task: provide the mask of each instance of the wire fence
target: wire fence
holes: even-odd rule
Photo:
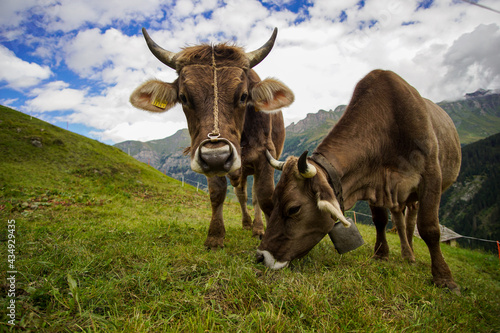
[[[200,181],[187,178],[183,175],[179,176],[166,173],[165,171],[164,174],[171,178],[175,179],[181,182],[181,186],[184,187],[185,184],[191,185],[191,186],[195,187],[197,191],[202,191],[206,193],[210,193],[209,192],[208,184],[201,182]],[[228,185],[228,190],[226,194],[226,198],[233,199],[237,199],[236,195],[232,189],[235,189],[230,185]]]

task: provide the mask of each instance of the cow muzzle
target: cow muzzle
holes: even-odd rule
[[[191,162],[191,167],[193,171],[203,174],[209,177],[214,176],[224,176],[229,173],[238,170],[241,166],[241,159],[236,148],[229,140],[221,138],[211,138],[201,142],[197,149]]]
[[[276,260],[272,254],[266,250],[257,250],[257,252],[256,256],[257,262],[262,262],[269,268],[277,270],[288,266],[289,262],[288,261],[282,262]]]

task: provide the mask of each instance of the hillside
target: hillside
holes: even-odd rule
[[[367,331],[400,332],[404,330],[438,332],[450,331],[473,332],[493,332],[500,328],[499,299],[491,296],[500,294],[499,262],[497,257],[479,252],[443,246],[443,252],[457,281],[463,289],[461,297],[431,285],[429,254],[423,241],[415,239],[416,264],[409,265],[400,258],[397,235],[387,234],[392,250],[389,261],[374,261],[370,259],[375,238],[374,227],[358,225],[367,245],[341,257],[326,238],[303,259],[295,262],[290,269],[272,271],[255,262],[255,250],[259,243],[248,231],[242,230],[238,205],[232,201],[225,204],[226,236],[225,249],[218,251],[206,251],[203,246],[211,213],[207,195],[169,178],[117,149],[69,132],[18,112],[0,106],[0,219],[4,222],[0,242],[14,254],[9,271],[15,269],[15,284],[7,280],[6,266],[0,271],[2,294],[0,305],[5,310],[14,300],[15,311],[0,311],[0,331],[55,332],[227,332],[232,331],[255,332],[308,331]],[[15,226],[15,232],[8,232],[7,224]],[[14,319],[15,328],[7,323]]]
[[[172,136],[162,139],[145,142],[135,141],[127,141],[116,144],[115,146],[140,161],[148,164],[174,178],[179,180],[183,177],[190,180],[192,185],[197,182],[207,185],[206,177],[192,171],[190,167],[190,159],[183,154],[184,149],[190,146],[190,137],[187,129],[181,129]]]
[[[300,156],[301,153],[296,153],[299,151],[303,151],[307,150],[312,151],[323,139],[338,121],[343,114],[346,108],[346,105],[341,105],[330,111],[321,110],[314,114],[310,113],[302,120],[298,122],[290,124],[286,129],[286,139],[285,144],[281,158],[283,160],[292,155],[296,156]]]
[[[13,197],[26,195],[23,190],[27,185],[36,192],[48,188],[53,189],[57,192],[66,193],[68,188],[84,192],[86,186],[98,187],[105,193],[113,193],[127,195],[127,190],[130,186],[134,187],[138,184],[148,186],[159,182],[163,184],[172,184],[177,182],[168,177],[163,176],[160,172],[132,158],[118,149],[67,131],[24,114],[1,106],[0,115],[0,154],[2,158],[0,170],[0,186]],[[13,199],[12,204],[17,202]]]
[[[462,144],[468,144],[500,132],[500,94],[477,94],[477,92],[472,94],[467,94],[465,100],[450,102],[444,102],[438,103],[451,117],[457,129]]]
[[[478,238],[494,240],[500,240],[500,133],[463,147],[462,151],[463,159],[461,167],[461,171],[456,183],[443,195],[441,202],[440,217],[442,223],[462,235],[471,235]],[[495,244],[491,244],[491,249],[495,248]]]
[[[182,163],[178,166],[182,168],[190,165],[188,159],[182,158],[184,149],[190,146],[190,137],[187,129],[181,129],[173,135],[167,138],[158,140],[154,140],[146,142],[132,141],[127,141],[120,143],[115,146],[137,159],[146,163],[149,163],[159,170],[166,171],[169,173],[175,173],[175,169],[170,165],[175,164],[171,159],[178,159],[182,161],[186,160],[186,164]]]

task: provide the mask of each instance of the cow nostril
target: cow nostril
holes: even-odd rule
[[[257,264],[258,263],[260,263],[264,261],[264,256],[263,254],[258,252],[256,255]]]
[[[214,142],[209,139],[208,140],[202,141],[196,150],[191,162],[192,170],[204,174],[208,177],[217,176],[223,176],[230,172],[237,170],[241,167],[241,161],[236,148],[233,144],[226,139],[219,139]]]
[[[200,160],[209,168],[214,170],[216,169],[225,170],[228,166],[229,163],[229,169],[233,160],[233,153],[230,145],[226,144],[213,145],[209,143],[200,147]]]

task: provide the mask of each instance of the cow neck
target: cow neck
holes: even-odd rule
[[[315,151],[310,158],[323,169],[326,173],[328,177],[328,181],[333,190],[336,197],[339,203],[342,213],[344,213],[344,202],[342,186],[340,177],[339,173],[335,167],[326,159],[324,155],[320,153]]]

